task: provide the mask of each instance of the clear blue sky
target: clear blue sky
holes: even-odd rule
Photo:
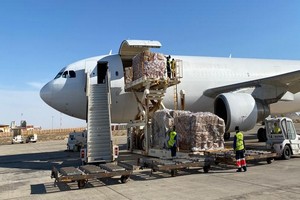
[[[61,68],[77,60],[92,56],[106,54],[111,50],[116,54],[123,39],[142,39],[159,40],[163,46],[159,51],[168,54],[188,55],[217,56],[227,57],[231,54],[234,57],[285,59],[295,59],[300,60],[300,1],[257,0],[253,1],[236,0],[232,1],[210,0],[160,0],[142,1],[138,0],[120,1],[109,0],[105,1],[90,0],[0,0],[0,95],[0,124],[8,124],[12,121],[18,122],[23,118],[30,124],[44,128],[76,127],[85,125],[85,121],[74,119],[61,114],[43,103],[39,96],[39,88],[54,77]]]

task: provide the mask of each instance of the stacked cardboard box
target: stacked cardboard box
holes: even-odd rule
[[[136,80],[144,76],[148,77],[149,78],[163,78],[165,77],[166,67],[166,59],[163,54],[150,52],[151,51],[144,51],[144,52],[137,54],[133,59],[133,80]]]
[[[132,67],[126,67],[125,70],[125,83],[127,84],[132,82],[133,78],[133,71]]]
[[[155,112],[152,120],[153,138],[153,148],[162,148],[166,146],[166,142],[168,139],[168,133],[171,127],[175,126],[178,137],[178,145],[181,150],[191,150],[195,151],[213,149],[220,149],[224,148],[224,140],[223,138],[225,130],[225,125],[224,120],[215,115],[211,113],[205,112],[192,113],[188,111],[159,110]]]

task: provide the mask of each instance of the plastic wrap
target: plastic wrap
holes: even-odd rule
[[[192,113],[188,111],[159,110],[154,113],[153,118],[152,126],[153,130],[153,146],[157,148],[163,148],[165,143],[168,139],[168,134],[167,134],[171,127],[175,126],[177,134],[178,145],[181,150],[192,150],[224,149],[224,140],[225,124],[223,120],[216,115],[211,113],[205,112]]]
[[[134,57],[133,58],[133,80],[136,80],[144,76],[148,77],[149,78],[163,78],[165,77],[166,67],[166,59],[163,54],[150,52],[151,51],[145,51],[143,52],[138,54]]]

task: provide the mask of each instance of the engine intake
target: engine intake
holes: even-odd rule
[[[216,97],[214,104],[214,110],[215,114],[222,118],[225,122],[226,126],[226,132],[234,132],[235,126],[239,126],[241,130],[247,131],[252,129],[258,121],[261,121],[270,114],[269,105],[260,100],[257,100],[252,97],[252,95],[245,93],[222,93]]]

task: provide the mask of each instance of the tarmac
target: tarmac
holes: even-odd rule
[[[103,180],[90,180],[84,189],[78,189],[76,182],[67,184],[63,183],[54,186],[54,180],[50,178],[51,170],[52,166],[80,166],[79,152],[66,152],[66,140],[59,140],[55,141],[45,141],[41,142],[24,144],[4,145],[0,145],[0,199],[20,199],[24,200],[29,199],[99,199],[169,199],[221,199],[225,200],[240,199],[300,199],[300,180],[299,176],[300,162],[300,157],[296,157],[289,160],[284,160],[276,159],[272,164],[268,164],[264,161],[259,163],[248,163],[248,172],[237,173],[235,167],[222,165],[213,166],[208,173],[204,173],[202,169],[196,169],[180,171],[176,177],[171,177],[170,173],[162,172],[152,172],[146,169],[135,171],[128,183],[121,183],[119,177],[115,177]],[[257,149],[264,147],[264,143],[258,143],[255,135],[256,129],[245,133],[246,141],[246,146]],[[122,136],[114,137],[115,141],[120,144],[123,150],[125,147],[126,137]],[[122,156],[128,159],[133,159],[130,155],[123,152]],[[226,143],[230,146],[232,141]]]

